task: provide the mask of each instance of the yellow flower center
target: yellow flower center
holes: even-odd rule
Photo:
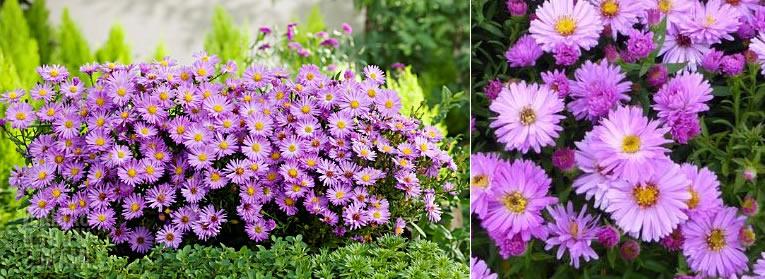
[[[711,15],[707,15],[705,18],[704,27],[711,27],[716,21],[716,19]]]
[[[505,195],[502,199],[502,202],[506,208],[512,212],[517,213],[522,213],[525,211],[528,201],[520,192],[514,192]]]
[[[307,105],[303,105],[301,108],[301,112],[305,114],[306,114],[310,112],[310,107]]]
[[[130,208],[131,212],[138,212],[140,208],[140,205],[139,204],[134,202],[134,203],[131,204]]]
[[[116,90],[117,95],[121,97],[125,96],[127,92],[126,88],[122,87],[121,87]]]
[[[663,13],[668,13],[672,7],[672,3],[671,0],[659,0],[658,3],[658,9]]]
[[[392,100],[387,100],[384,105],[386,108],[390,109],[392,108],[394,104]]]
[[[691,194],[691,198],[687,201],[688,208],[691,209],[695,209],[698,205],[700,201],[700,198],[698,192],[697,192],[690,187],[689,188],[689,193]]]
[[[213,110],[217,113],[219,113],[223,111],[223,106],[219,104],[217,104],[213,106]]]
[[[726,246],[725,237],[724,231],[721,229],[713,229],[706,239],[706,242],[710,250],[717,252],[724,248]]]
[[[376,95],[376,91],[373,89],[369,89],[368,91],[367,89],[367,94],[370,98],[374,98]]]
[[[294,178],[297,177],[298,173],[296,169],[291,169],[287,171],[289,176]]]
[[[634,135],[629,135],[624,138],[622,144],[622,148],[623,152],[632,154],[633,153],[638,152],[641,146],[641,142],[640,138]]]
[[[605,0],[601,5],[601,12],[603,16],[608,17],[613,17],[617,15],[619,11],[619,4],[614,0]]]
[[[155,105],[149,105],[147,108],[147,112],[152,115],[157,113],[158,109]]]
[[[255,130],[260,131],[262,131],[264,128],[264,123],[262,122],[256,122],[254,126],[255,126]]]
[[[355,109],[356,107],[357,109],[360,105],[360,104],[357,100],[354,100],[350,102],[350,107]]]
[[[257,73],[253,74],[253,78],[252,76],[253,81],[258,82],[262,80],[263,78],[262,74],[260,73]]]
[[[127,172],[128,176],[132,178],[137,176],[137,172],[136,170],[131,168]]]
[[[633,196],[637,204],[643,208],[654,206],[657,202],[659,197],[660,192],[656,186],[652,184],[646,184],[638,186],[633,189]]]
[[[98,215],[98,221],[100,222],[104,222],[106,220],[106,216],[102,214]]]
[[[472,176],[471,181],[471,187],[486,188],[487,188],[489,184],[489,180],[487,175],[475,175],[477,176]]]
[[[371,180],[371,176],[367,174],[363,174],[365,175],[362,175],[361,179],[363,180],[361,181],[368,182]]]
[[[571,17],[567,16],[562,16],[564,17],[559,18],[554,27],[557,32],[562,36],[568,36],[574,33],[577,27],[576,23]]]
[[[520,118],[520,121],[524,126],[528,126],[536,122],[536,115],[534,111],[530,107],[526,107],[521,110],[519,118]]]
[[[26,113],[22,112],[17,112],[15,116],[16,120],[17,120],[21,121],[26,120],[27,116]]]

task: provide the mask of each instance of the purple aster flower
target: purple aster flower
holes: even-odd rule
[[[131,248],[134,252],[141,253],[146,253],[152,246],[154,242],[154,238],[148,229],[144,227],[137,227],[130,232],[128,238],[128,242]]]
[[[374,185],[377,180],[383,177],[384,173],[381,171],[373,168],[367,167],[358,172],[354,174],[354,180],[356,183],[356,185],[362,185],[369,186]]]
[[[577,119],[586,119],[594,121],[608,113],[622,102],[631,99],[626,93],[630,90],[632,83],[626,77],[618,65],[609,65],[607,61],[603,60],[598,64],[588,61],[580,68],[576,70],[575,75],[576,79],[571,88],[571,96],[574,100],[568,104],[568,109],[574,114]]]
[[[672,25],[668,28],[664,43],[658,54],[663,56],[662,61],[665,63],[687,63],[687,68],[694,71],[701,60],[704,54],[710,51],[709,44],[699,42],[680,31]],[[689,3],[689,1],[672,0],[676,2],[684,2]]]
[[[134,219],[142,216],[144,207],[145,206],[144,202],[144,198],[138,194],[133,193],[129,196],[123,200],[123,209],[122,214],[126,220]]]
[[[374,65],[369,65],[365,67],[364,66],[363,72],[366,78],[379,85],[383,84],[385,81],[385,76],[381,69],[378,66]]]
[[[380,225],[385,224],[387,223],[390,217],[390,213],[388,208],[386,207],[372,207],[368,209],[367,215],[369,219],[369,222],[372,223]]]
[[[670,130],[659,126],[659,121],[651,121],[644,116],[641,108],[631,106],[629,107],[620,107],[609,113],[608,117],[601,120],[600,124],[591,131],[593,138],[591,144],[596,158],[605,173],[611,173],[611,177],[623,179],[632,182],[639,181],[640,177],[650,176],[654,171],[656,163],[666,161],[668,148],[661,146],[671,141],[663,137]]]
[[[433,223],[439,222],[441,219],[441,210],[439,205],[435,203],[435,196],[432,191],[428,191],[424,196],[423,200],[425,204],[425,210],[428,216],[429,221]]]
[[[598,242],[602,244],[605,247],[610,249],[618,245],[620,238],[620,234],[618,230],[614,227],[610,225],[602,227],[598,230],[597,234],[597,238]]]
[[[647,57],[655,48],[653,40],[653,33],[651,32],[644,33],[644,32],[637,30],[633,29],[628,32],[629,38],[627,41],[627,50],[631,57],[636,59],[641,59]],[[613,1],[611,0],[604,0],[607,1]]]
[[[735,53],[737,54],[727,55],[722,58],[720,65],[722,73],[728,76],[734,76],[738,75],[743,72],[746,61],[745,57],[740,53]]]
[[[51,85],[47,83],[43,83],[45,84],[38,84],[36,85],[29,91],[31,96],[34,100],[43,100],[47,102],[50,102],[55,96],[56,93]]]
[[[537,18],[531,21],[529,31],[534,39],[540,44],[542,49],[548,52],[561,43],[574,42],[576,46],[588,50],[597,44],[603,25],[599,17],[597,17],[595,7],[587,1],[559,0],[552,0],[543,3],[540,7],[538,7],[535,14]]]
[[[175,191],[172,187],[167,184],[163,184],[158,186],[151,188],[147,190],[145,199],[148,204],[150,208],[154,208],[160,210],[160,212],[164,208],[169,207],[175,200]]]
[[[669,234],[680,224],[689,218],[686,213],[691,195],[688,190],[688,186],[692,182],[685,177],[677,164],[666,162],[658,166],[664,171],[650,174],[644,172],[633,182],[614,183],[607,194],[609,204],[606,209],[619,227],[625,232],[636,238],[640,237],[643,241],[656,241]]]
[[[541,225],[543,221],[540,211],[545,207],[557,202],[557,198],[548,196],[548,191],[551,181],[541,168],[529,161],[519,160],[509,164],[500,165],[495,172],[489,194],[488,208],[482,223],[487,231],[514,235],[520,233],[525,241],[531,238],[531,229]]]
[[[343,214],[344,222],[350,229],[355,230],[367,225],[369,218],[363,208],[363,204],[355,202],[344,207]]]
[[[45,193],[39,193],[33,197],[30,201],[30,206],[27,207],[27,211],[34,217],[40,219],[46,217],[54,208],[56,204],[50,201],[50,197]]]
[[[123,223],[116,226],[116,227],[112,229],[109,235],[112,242],[116,244],[121,244],[127,242],[130,234],[132,232],[125,226],[127,225]]]
[[[341,26],[342,29],[345,34],[351,36],[353,32],[352,26],[350,24],[346,23],[342,23]]]
[[[393,116],[398,114],[401,110],[402,106],[400,98],[396,92],[391,90],[383,90],[379,96],[379,98],[375,99],[375,103],[377,108],[383,115],[388,116]]]
[[[757,59],[757,63],[759,63],[761,67],[762,71],[761,72],[765,75],[765,33],[760,32],[759,35],[752,39],[749,45],[749,49],[756,54]]]
[[[185,206],[171,213],[172,223],[176,228],[180,232],[186,232],[192,229],[192,225],[198,220],[197,209],[193,206]]]
[[[159,232],[158,230],[156,237],[157,243],[160,243],[170,248],[177,249],[182,241],[183,232],[178,230],[171,225],[165,225]]]
[[[64,81],[70,75],[65,67],[58,65],[46,65],[37,68],[37,71],[44,81],[55,83],[59,83]]]
[[[542,80],[551,90],[557,92],[559,97],[563,100],[569,94],[570,90],[570,82],[564,72],[559,70],[554,70],[541,73]],[[497,96],[501,90],[501,87],[497,89]],[[491,98],[491,100],[496,99],[496,95],[495,98]]]
[[[485,95],[488,99],[492,101],[496,99],[504,86],[503,82],[502,81],[498,79],[493,79],[495,80],[492,80],[485,86],[483,90]],[[547,80],[544,81],[547,83]]]
[[[247,233],[249,238],[256,242],[260,242],[268,239],[268,235],[273,228],[268,222],[266,222],[262,219],[258,219],[256,222],[249,223],[245,226],[245,230]]]
[[[115,223],[115,212],[110,208],[106,207],[104,208],[96,209],[91,212],[88,216],[88,223],[90,227],[102,230],[107,230],[113,227]]]
[[[657,110],[660,119],[666,119],[671,115],[678,112],[695,113],[707,111],[710,107],[705,103],[712,99],[712,91],[710,83],[703,78],[702,74],[691,72],[683,72],[677,75],[660,89],[653,97],[654,103],[653,108]]]
[[[534,66],[536,61],[543,54],[542,50],[533,38],[529,35],[524,35],[517,40],[516,43],[505,52],[505,57],[512,68],[513,67],[521,67]]]
[[[577,46],[570,45],[567,43],[559,43],[554,47],[552,51],[557,65],[566,66],[570,66],[577,62],[581,54],[580,50]]]
[[[570,200],[566,206],[558,205],[547,208],[548,213],[551,215],[554,221],[547,224],[550,235],[546,241],[545,250],[549,250],[558,245],[557,259],[561,259],[564,253],[568,250],[571,265],[578,269],[580,256],[586,262],[592,259],[598,259],[598,256],[590,246],[590,243],[597,238],[598,231],[596,225],[598,220],[591,215],[586,214],[587,206],[583,207],[578,214],[573,210],[573,205]]]
[[[603,25],[608,25],[611,31],[612,38],[616,39],[617,34],[629,35],[634,24],[638,22],[639,17],[644,13],[646,7],[643,2],[639,0],[595,0],[591,3],[597,8],[599,8],[599,15]]]
[[[568,171],[572,170],[575,166],[575,153],[573,149],[567,148],[562,148],[556,149],[552,156],[552,162],[555,167],[562,171]]]
[[[724,53],[715,49],[711,49],[711,51],[707,52],[703,57],[701,61],[701,65],[703,69],[709,72],[714,73],[718,72],[720,69],[721,60],[724,55]]]
[[[542,147],[552,145],[562,129],[558,124],[564,117],[559,114],[563,109],[563,103],[556,93],[552,91],[547,87],[534,84],[527,84],[522,81],[510,85],[509,88],[503,89],[498,98],[491,103],[490,109],[497,114],[496,119],[489,126],[494,129],[499,142],[504,143],[507,151],[518,150],[525,153],[532,149],[537,153],[541,152]]]
[[[484,261],[475,257],[471,257],[470,262],[470,279],[494,279],[499,278],[497,274],[492,272]],[[509,0],[514,1],[516,0]]]
[[[35,119],[35,115],[33,111],[31,106],[25,102],[18,102],[16,103],[12,103],[8,108],[5,113],[7,121],[11,123],[11,127],[18,129],[24,129],[30,126]]]
[[[709,277],[728,277],[739,275],[748,269],[747,264],[748,260],[738,237],[739,232],[745,223],[745,216],[737,216],[735,208],[726,207],[709,214],[693,218],[683,226],[683,232],[685,236],[685,241],[683,245],[683,252],[690,267],[694,271]]]
[[[734,40],[730,33],[736,32],[740,23],[738,19],[740,15],[738,9],[726,4],[724,0],[710,0],[705,5],[700,2],[695,2],[692,8],[686,17],[681,17],[677,24],[682,32],[700,43],[711,44],[719,43],[722,39],[729,40]]]

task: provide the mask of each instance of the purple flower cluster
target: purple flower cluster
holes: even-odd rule
[[[558,260],[568,255],[568,262],[575,267],[599,257],[591,245],[593,240],[610,249],[618,246],[624,260],[633,261],[640,255],[641,242],[657,242],[670,251],[682,251],[691,270],[698,278],[715,277],[729,278],[743,275],[748,269],[745,250],[757,240],[746,218],[758,214],[758,201],[749,195],[741,201],[741,212],[724,204],[718,176],[707,167],[672,161],[670,146],[687,143],[702,132],[701,118],[713,97],[711,80],[726,78],[737,81],[750,63],[757,62],[765,75],[765,7],[757,0],[724,1],[674,0],[647,1],[635,0],[544,0],[531,13],[528,32],[523,31],[505,55],[511,67],[531,67],[542,55],[550,67],[529,72],[535,76],[522,81],[511,80],[505,88],[493,83],[484,88],[489,98],[490,124],[496,139],[510,154],[490,153],[473,154],[471,161],[471,212],[497,246],[499,256],[505,258],[526,254],[532,237],[544,242],[546,251],[555,248]],[[550,174],[573,178],[572,191],[585,197],[604,218],[588,213],[587,205],[575,207],[567,198],[560,202],[550,191]],[[745,181],[756,181],[756,167],[745,165],[740,173]],[[757,276],[765,275],[765,258],[755,266]],[[520,4],[508,0],[507,5],[512,16]],[[582,133],[563,131],[570,126],[587,128]],[[744,40],[741,48],[727,46],[738,42],[734,35]],[[543,158],[545,163],[528,162],[527,158]],[[576,149],[564,144],[573,138]]]
[[[444,168],[456,168],[452,158],[438,146],[443,136],[436,127],[425,127],[417,120],[400,114],[401,103],[397,93],[384,87],[384,73],[375,66],[365,67],[361,79],[352,74],[340,81],[327,77],[315,65],[304,65],[293,80],[285,70],[257,65],[248,66],[240,79],[235,71],[225,71],[233,62],[223,65],[216,56],[200,54],[191,65],[177,65],[171,60],[149,64],[83,66],[95,85],[89,86],[59,66],[46,66],[38,69],[44,81],[30,90],[31,98],[43,102],[37,110],[21,98],[23,91],[11,91],[3,97],[10,104],[5,119],[14,127],[38,135],[29,142],[26,155],[32,163],[13,172],[10,183],[31,196],[28,211],[35,218],[53,217],[62,228],[70,230],[79,219],[85,219],[90,228],[109,233],[116,244],[127,242],[134,251],[144,253],[156,243],[175,249],[186,239],[210,240],[219,235],[229,221],[243,222],[247,236],[254,241],[264,241],[278,225],[279,216],[293,216],[302,212],[326,224],[338,234],[370,234],[388,230],[401,235],[410,214],[424,214],[433,222],[440,220],[440,197],[453,190],[440,171]],[[402,213],[385,193],[396,192],[419,212]]]

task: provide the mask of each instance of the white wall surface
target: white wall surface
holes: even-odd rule
[[[75,20],[89,42],[92,52],[107,40],[109,31],[113,23],[120,23],[123,27],[135,61],[147,59],[153,52],[160,41],[164,42],[171,55],[180,62],[186,63],[191,62],[191,54],[202,49],[205,35],[210,30],[210,22],[216,5],[222,5],[232,16],[237,24],[246,24],[250,33],[254,34],[260,26],[269,25],[283,31],[288,23],[306,18],[314,5],[319,5],[329,29],[339,29],[342,22],[348,22],[354,27],[354,31],[360,30],[363,23],[363,15],[353,7],[353,1],[348,0],[170,0],[48,0],[47,4],[51,13],[51,22],[55,27],[60,24],[63,8],[68,7],[70,16]]]

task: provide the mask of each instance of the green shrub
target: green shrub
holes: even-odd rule
[[[90,278],[94,277],[123,278],[309,278],[431,278],[467,278],[468,270],[466,264],[454,262],[435,243],[423,240],[411,241],[395,236],[385,236],[370,244],[355,243],[332,251],[325,249],[313,254],[300,237],[274,238],[270,248],[259,245],[253,248],[244,247],[238,250],[228,247],[186,246],[178,250],[171,250],[156,247],[149,255],[135,259],[110,255],[114,245],[91,234],[72,231],[64,232],[41,221],[32,222],[13,225],[0,230],[0,274],[0,278]]]
[[[213,29],[205,36],[204,48],[210,55],[217,55],[224,64],[230,60],[236,61],[238,65],[245,65],[245,60],[247,56],[249,41],[247,34],[236,25],[230,15],[221,6],[217,6],[211,23]],[[240,66],[241,71],[244,67]]]
[[[35,0],[25,12],[26,22],[28,23],[31,34],[37,42],[39,58],[39,64],[44,65],[51,63],[51,55],[53,48],[52,35],[53,31],[49,21],[49,13],[45,0]]]
[[[54,53],[53,58],[54,63],[66,66],[71,73],[79,73],[79,67],[84,64],[92,61],[90,49],[87,42],[76,24],[71,18],[69,14],[68,9],[64,9],[62,16],[62,21],[60,27],[58,36],[59,40],[59,46]]]
[[[95,56],[96,61],[103,63],[111,62],[115,62],[123,64],[130,64],[132,56],[131,58],[130,48],[125,40],[125,36],[124,31],[121,25],[116,24],[111,27],[108,39],[102,47],[96,51]]]
[[[37,80],[36,68],[39,62],[37,42],[30,35],[30,31],[21,8],[16,0],[5,0],[0,11],[0,46],[0,50],[9,61],[15,66],[16,72],[21,81],[23,86],[28,86]],[[1,74],[5,75],[5,71]]]

